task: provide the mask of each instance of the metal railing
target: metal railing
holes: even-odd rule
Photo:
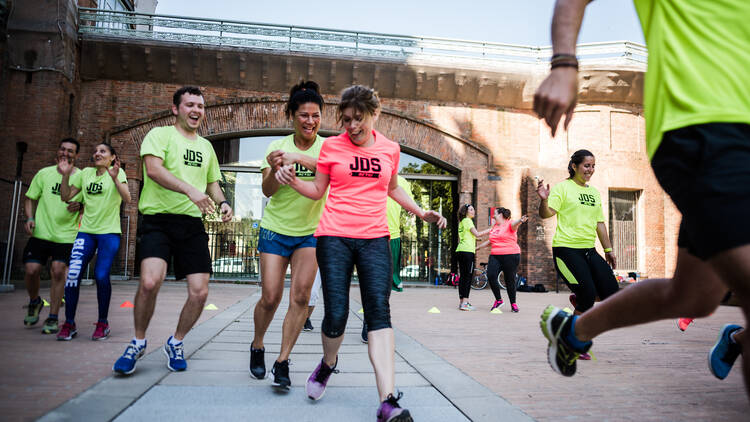
[[[486,63],[547,63],[552,51],[551,47],[538,47],[486,42],[348,31],[309,27],[276,25],[236,21],[117,11],[79,8],[78,32],[82,35],[92,35],[133,39],[152,40],[221,46],[240,47],[299,53],[368,58],[389,59],[399,61],[410,59],[468,61],[478,61]],[[646,47],[640,44],[624,41],[582,44],[578,46],[578,54],[582,64],[611,63],[627,64],[645,67],[647,56]]]

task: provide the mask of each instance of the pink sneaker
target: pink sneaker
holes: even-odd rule
[[[492,311],[497,308],[501,308],[504,304],[503,300],[501,298],[500,300],[496,300],[493,304],[490,311]]]
[[[399,392],[397,397],[395,397],[391,394],[389,394],[386,400],[381,403],[377,413],[377,422],[412,422],[413,420],[408,410],[401,408],[398,404],[398,400],[402,397],[403,393]]]
[[[77,330],[75,324],[70,324],[65,322],[60,330],[57,335],[57,340],[64,341],[69,341],[73,339],[77,334]]]
[[[517,304],[513,303],[512,302],[511,307],[512,312],[517,313],[519,312],[519,308],[518,308]]]
[[[574,310],[577,308],[577,303],[576,296],[575,294],[571,294],[569,297],[569,300],[571,304],[572,305]]]
[[[102,322],[97,322],[95,330],[92,336],[92,340],[103,340],[109,337],[110,331],[108,323]]]
[[[677,322],[678,327],[683,333],[694,320],[694,318],[679,318]]]
[[[335,369],[337,365],[337,360],[333,367],[329,367],[322,359],[319,364],[309,377],[306,384],[306,392],[309,398],[316,401],[322,398],[325,392],[328,381],[332,373],[338,373],[339,371]]]

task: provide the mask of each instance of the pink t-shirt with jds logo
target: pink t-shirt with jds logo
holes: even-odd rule
[[[491,245],[491,255],[501,255],[520,254],[520,247],[517,242],[517,231],[514,231],[510,221],[507,221],[501,225],[496,224],[490,229],[489,238]]]
[[[378,132],[373,130],[375,142],[368,147],[360,147],[352,143],[347,133],[328,138],[323,144],[318,158],[316,171],[329,175],[330,181],[329,193],[325,205],[315,236],[333,236],[366,239],[373,239],[389,235],[386,214],[386,208],[390,179],[398,170],[400,151],[399,145]]]

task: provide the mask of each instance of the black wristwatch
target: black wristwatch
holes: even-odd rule
[[[231,209],[231,204],[226,200],[224,200],[219,203],[219,209],[225,202]]]

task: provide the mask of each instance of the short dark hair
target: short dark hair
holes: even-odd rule
[[[76,139],[72,138],[65,138],[61,140],[58,146],[60,146],[64,143],[71,143],[75,145],[76,147],[76,153],[78,153],[80,149],[80,144]]]
[[[468,212],[468,208],[472,206],[472,204],[466,203],[460,207],[458,213],[458,217],[459,221],[461,221],[465,218]]]
[[[302,81],[291,88],[288,101],[285,109],[285,113],[288,118],[292,118],[301,105],[308,103],[313,103],[318,104],[322,112],[324,102],[323,99],[319,93],[319,85],[313,81]]]
[[[495,213],[498,214],[502,214],[505,220],[510,219],[511,215],[511,211],[509,209],[502,207],[498,207],[495,209]]]
[[[340,121],[345,109],[352,107],[357,111],[372,115],[380,108],[380,103],[376,91],[371,88],[361,85],[354,85],[342,91],[341,101],[338,107],[337,120]]]
[[[585,157],[594,157],[593,153],[585,149],[581,149],[574,152],[570,159],[568,165],[569,179],[572,179],[575,175],[575,171],[572,166],[575,164],[577,166],[581,164]]]
[[[179,107],[181,100],[182,96],[186,93],[202,97],[203,95],[201,91],[198,87],[194,86],[183,86],[176,91],[173,95],[173,104],[178,107]]]

